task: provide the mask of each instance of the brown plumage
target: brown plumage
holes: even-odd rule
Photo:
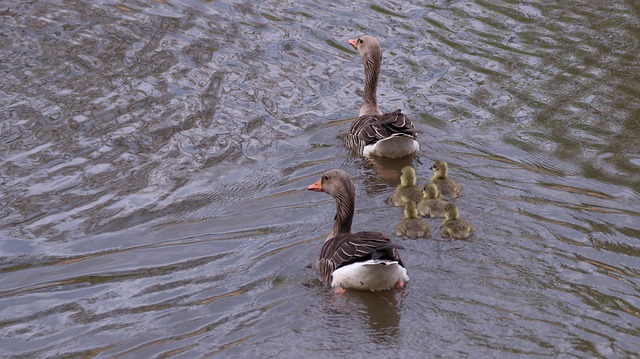
[[[329,286],[332,282],[332,273],[339,268],[357,262],[373,259],[374,260],[385,259],[396,261],[403,267],[405,267],[396,249],[405,249],[400,245],[392,243],[388,238],[381,233],[364,231],[355,233],[341,233],[326,241],[322,248],[318,259],[316,262],[316,269],[321,280]]]

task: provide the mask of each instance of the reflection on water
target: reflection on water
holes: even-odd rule
[[[636,356],[640,351],[639,195],[640,191],[639,110],[640,7],[630,2],[541,2],[456,1],[329,4],[271,1],[262,4],[188,1],[10,3],[1,8],[0,73],[0,354],[7,356],[238,356],[425,356],[560,355],[618,357]],[[393,240],[402,243],[412,282],[401,292],[333,294],[321,286],[309,264],[315,259],[333,216],[332,199],[309,196],[305,185],[329,168],[344,168],[358,188],[354,230],[371,229],[391,234],[403,211],[388,204],[402,167],[412,163],[422,186],[433,173],[428,169],[436,159],[448,161],[451,175],[465,190],[456,203],[477,232],[469,241],[444,241],[437,235],[441,219],[427,219],[434,234],[432,240]],[[384,51],[378,99],[383,110],[402,108],[422,130],[420,155],[402,161],[362,160],[343,148],[343,135],[360,105],[363,72],[359,57],[344,41],[365,32],[379,37]]]
[[[353,312],[360,312],[362,316],[366,319],[371,331],[376,338],[376,342],[385,340],[390,341],[399,336],[400,314],[399,302],[398,297],[401,296],[392,290],[379,293],[359,292],[352,292],[348,293],[349,299],[353,298],[356,303],[361,303],[363,307],[361,310],[349,310],[348,315]]]

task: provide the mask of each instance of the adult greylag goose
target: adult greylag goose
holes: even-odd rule
[[[415,128],[411,120],[404,114],[399,109],[384,115],[378,107],[376,95],[382,56],[382,51],[379,43],[375,37],[368,35],[347,41],[359,52],[363,60],[365,77],[364,85],[363,102],[360,109],[359,115],[350,126],[346,139],[347,146],[358,153],[365,156],[376,156],[396,158],[412,154],[419,150],[419,145],[417,141],[417,134],[419,130]]]
[[[418,218],[418,213],[415,202],[410,200],[406,202],[404,212],[405,218],[400,222],[396,228],[396,235],[412,238],[429,238],[431,233],[430,227],[428,224]]]
[[[408,200],[419,202],[423,196],[422,192],[417,185],[417,176],[415,170],[412,166],[406,166],[401,169],[401,178],[400,176],[401,183],[396,188],[392,197],[393,206],[403,207]]]
[[[336,213],[334,219],[334,225],[323,246],[316,264],[316,270],[321,280],[339,292],[349,289],[371,290],[372,291],[403,287],[405,282],[409,280],[406,270],[397,250],[404,247],[395,243],[381,233],[371,231],[352,233],[351,228],[355,205],[355,189],[353,183],[345,171],[334,169],[324,173],[320,180],[309,186],[308,190],[327,193],[334,197],[336,204]]]
[[[448,202],[444,201],[436,185],[432,183],[429,183],[425,185],[423,192],[423,197],[420,201],[417,206],[418,213],[422,216],[427,217],[444,217],[444,210]]]
[[[436,186],[443,197],[457,198],[459,196],[461,189],[459,185],[452,179],[448,175],[448,164],[444,161],[435,161],[431,169],[435,172],[431,179],[429,183],[433,184]]]
[[[470,237],[473,233],[473,228],[470,222],[464,219],[460,218],[459,212],[457,206],[452,203],[448,203],[445,208],[445,219],[441,226],[440,232],[442,237],[451,237],[457,239],[465,239]]]

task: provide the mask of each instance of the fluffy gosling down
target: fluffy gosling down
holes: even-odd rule
[[[415,201],[407,201],[404,210],[405,218],[400,222],[396,228],[396,235],[411,238],[426,238],[430,237],[431,230],[428,224],[418,218],[418,213]]]
[[[448,175],[448,164],[444,161],[436,161],[431,168],[434,172],[434,174],[429,183],[436,185],[436,186],[443,197],[457,198],[459,196],[461,189],[459,185],[452,179]]]
[[[422,216],[427,217],[445,217],[445,206],[449,203],[442,199],[442,197],[438,189],[435,184],[429,183],[425,185],[423,192],[423,197],[420,201],[417,206],[418,213]]]
[[[422,197],[422,193],[417,183],[417,176],[415,170],[412,166],[406,166],[401,169],[400,185],[397,186],[392,197],[393,206],[403,207],[407,201],[419,202]]]
[[[445,219],[441,226],[440,233],[442,237],[446,238],[451,237],[455,239],[465,239],[470,237],[473,233],[473,228],[470,222],[464,219],[460,218],[459,212],[457,206],[452,203],[448,203],[445,208]]]

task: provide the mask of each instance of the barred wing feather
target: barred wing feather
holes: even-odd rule
[[[332,280],[332,273],[339,268],[353,263],[372,259],[377,260],[389,260],[396,261],[402,266],[404,266],[397,250],[405,247],[393,243],[387,238],[379,232],[359,232],[357,233],[342,233],[326,241],[322,249],[318,260],[316,263],[316,269],[325,284],[330,284]]]
[[[381,140],[387,139],[396,136],[407,136],[416,139],[417,135],[421,131],[417,129],[409,118],[399,109],[391,113],[380,115],[369,115],[356,118],[351,125],[346,138],[347,146],[362,155],[365,146],[373,144]]]

